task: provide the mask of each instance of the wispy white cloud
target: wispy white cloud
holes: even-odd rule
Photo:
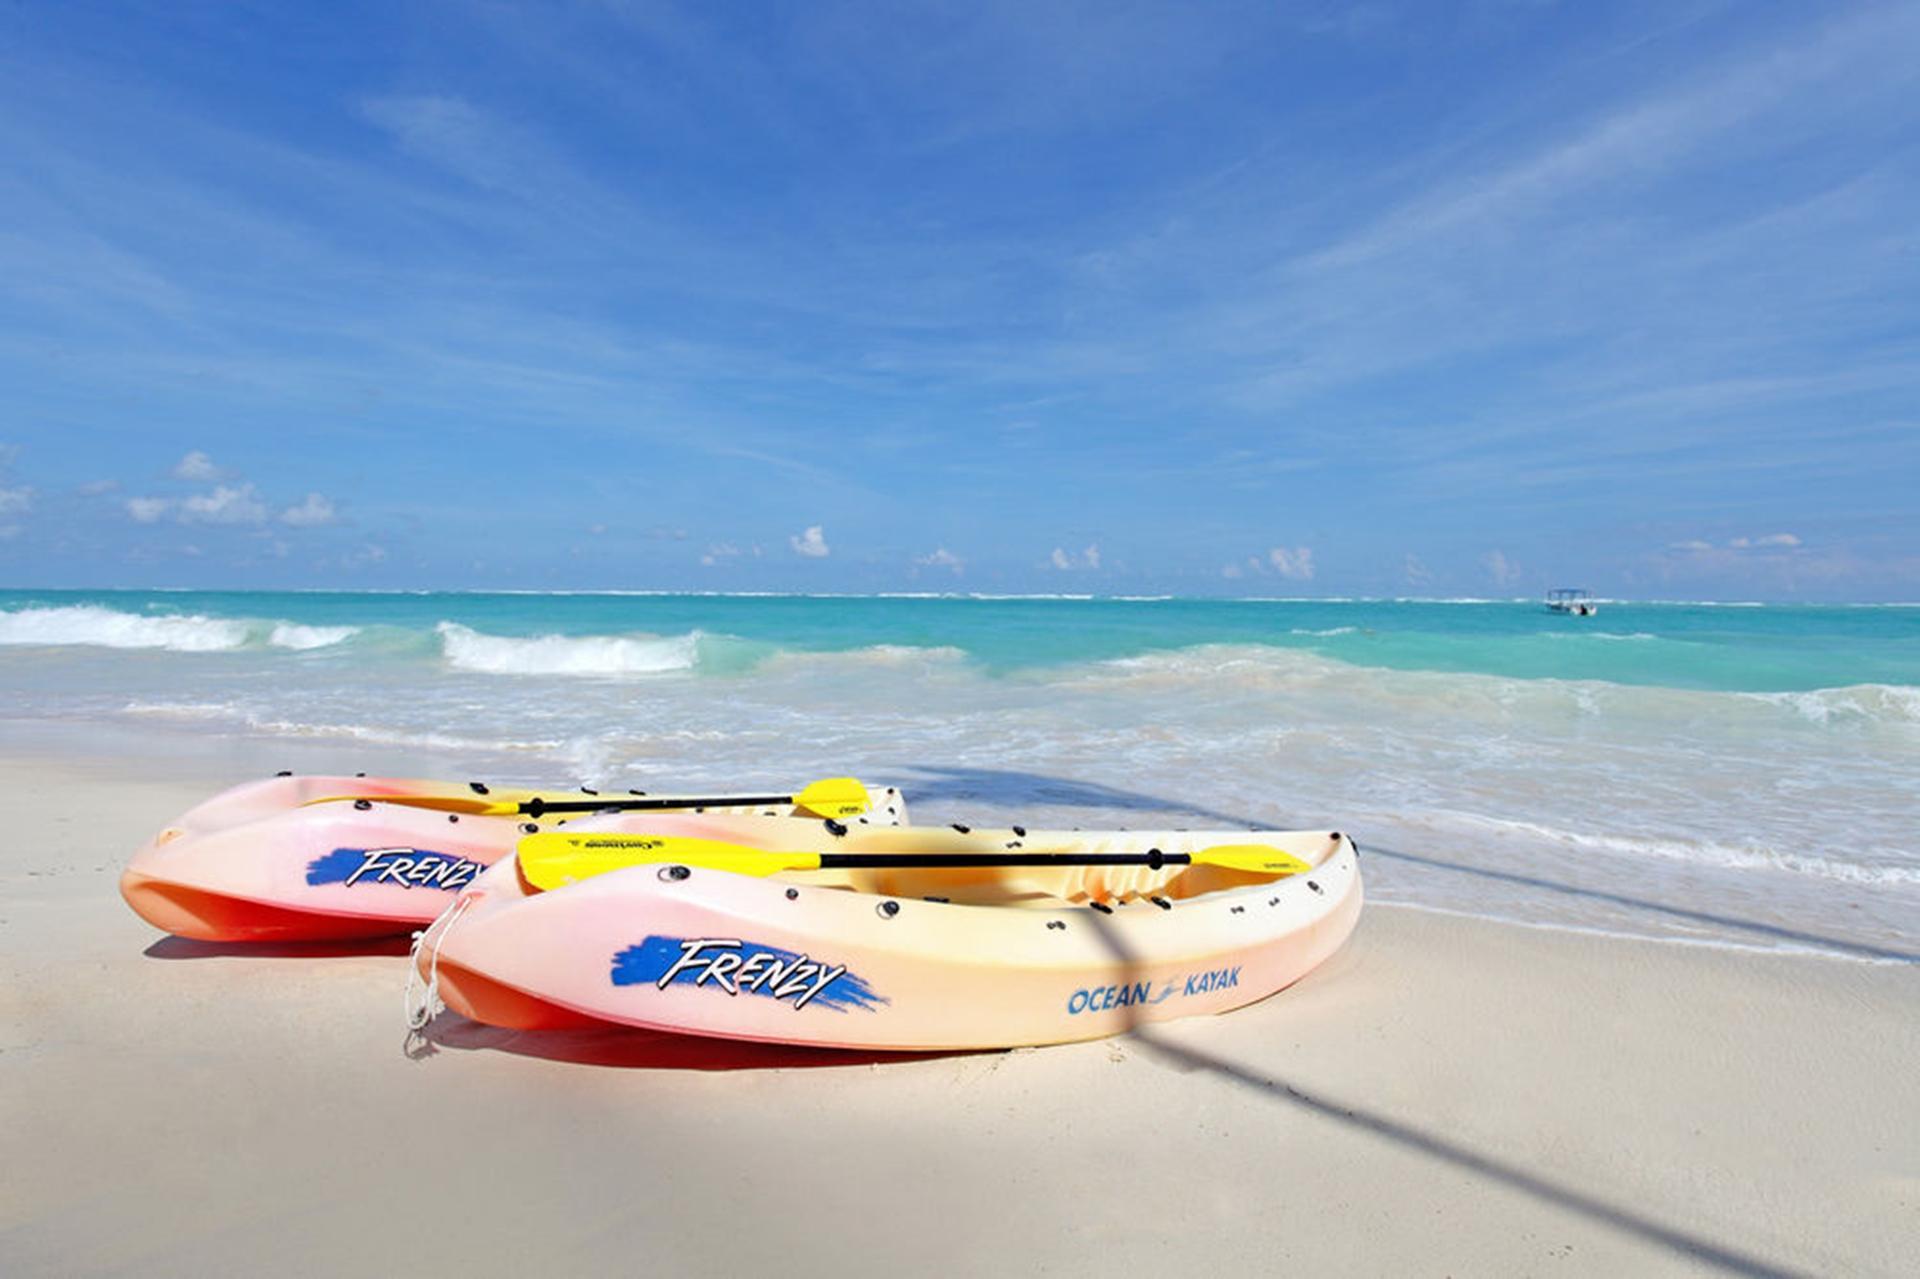
[[[1047,562],[1051,568],[1060,571],[1087,571],[1098,570],[1101,565],[1101,552],[1098,543],[1089,545],[1077,555],[1069,552],[1062,547],[1056,546],[1051,552]]]
[[[134,522],[142,524],[154,524],[163,519],[174,507],[173,499],[147,496],[128,498],[124,504],[127,514]]]
[[[1293,548],[1275,547],[1268,552],[1268,560],[1274,571],[1284,578],[1291,580],[1312,580],[1315,575],[1313,553],[1310,548],[1302,546]]]
[[[301,502],[283,510],[279,517],[282,522],[295,528],[309,528],[332,524],[336,518],[336,508],[330,499],[317,492],[309,492]]]
[[[222,478],[223,472],[213,462],[206,452],[197,450],[186,453],[172,469],[171,473],[174,478],[192,482],[209,482]]]
[[[1703,539],[1690,539],[1669,543],[1669,551],[1694,554],[1720,552],[1767,551],[1790,551],[1803,547],[1803,541],[1798,535],[1788,532],[1777,532],[1772,534],[1735,536],[1718,545]]]
[[[1490,579],[1498,586],[1509,586],[1519,581],[1522,575],[1521,566],[1510,558],[1501,549],[1493,549],[1484,554],[1480,561]]]
[[[945,568],[951,570],[956,576],[964,572],[965,560],[942,545],[926,555],[914,558],[914,563],[918,566]]]
[[[268,515],[267,506],[258,496],[252,483],[243,483],[233,485],[219,485],[209,492],[185,497],[178,505],[178,517],[182,523],[198,523],[220,525],[247,525],[264,523]]]

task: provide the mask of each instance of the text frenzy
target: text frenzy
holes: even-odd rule
[[[349,888],[364,882],[396,884],[404,888],[424,888],[445,891],[456,891],[464,887],[484,868],[481,863],[449,854],[406,847],[389,847],[363,850],[336,850],[359,853],[361,861],[339,881]]]
[[[676,984],[704,988],[735,996],[743,994],[789,1002],[795,1010],[814,1005],[844,1011],[855,1008],[871,1011],[888,1002],[843,964],[827,964],[804,954],[734,938],[678,938],[655,935],[614,955],[611,977],[616,986],[649,984],[663,991]]]

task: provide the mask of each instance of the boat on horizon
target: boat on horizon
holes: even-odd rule
[[[1548,592],[1545,603],[1548,610],[1555,613],[1585,617],[1597,615],[1599,605],[1589,590],[1582,588],[1556,588]]]

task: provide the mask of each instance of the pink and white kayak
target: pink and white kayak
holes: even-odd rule
[[[703,809],[706,817],[730,831],[748,831],[757,822],[804,811],[795,796],[762,794],[655,796],[516,790],[461,783],[361,777],[284,775],[234,788],[190,810],[135,852],[120,881],[121,893],[136,913],[162,931],[198,940],[254,942],[368,938],[407,934],[431,922],[479,873],[509,853],[521,835],[556,825],[620,830],[624,821],[663,817],[657,810],[618,815],[576,810],[617,803],[644,803]],[[907,809],[897,790],[874,790],[868,810],[858,815],[836,807],[852,825],[904,823]],[[820,782],[799,793],[832,788]],[[501,815],[488,809],[522,809]]]
[[[1022,829],[834,831],[818,822],[766,819],[743,840],[737,827],[693,815],[624,824],[633,833],[836,853],[989,854],[1014,846],[1039,854],[1169,854],[1250,843],[1279,849],[1308,864],[1305,872],[1277,876],[1211,866],[920,867],[790,871],[767,877],[666,863],[634,864],[544,892],[531,888],[512,857],[478,877],[420,940],[413,973],[462,1017],[513,1029],[558,1029],[609,1023],[742,1040],[881,1050],[967,1049],[1052,1043],[1108,1036],[1140,1023],[1220,1012],[1261,1000],[1301,978],[1340,947],[1355,926],[1362,898],[1355,846],[1338,832],[1027,832]]]

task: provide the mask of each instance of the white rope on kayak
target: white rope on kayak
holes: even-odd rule
[[[422,1031],[439,1010],[438,983],[438,957],[448,932],[474,899],[471,895],[463,894],[426,928],[413,934],[409,955],[407,983],[403,995],[403,1010],[408,1030],[415,1033]],[[418,957],[424,945],[429,948],[428,975],[423,988],[420,982]]]

